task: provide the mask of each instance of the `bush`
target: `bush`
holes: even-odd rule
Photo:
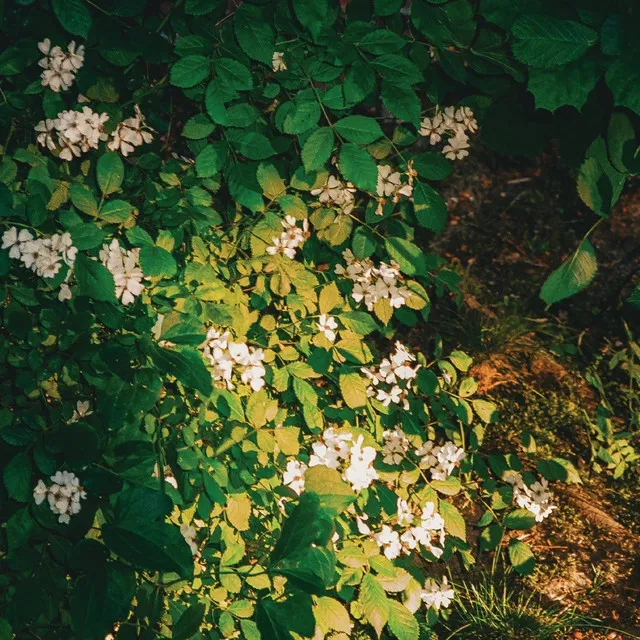
[[[637,109],[622,3],[608,15],[569,4],[530,2],[531,14],[505,1],[418,2],[298,0],[231,3],[200,0],[160,4],[129,0],[21,2],[5,9],[0,71],[4,140],[0,170],[3,295],[1,457],[3,470],[2,637],[77,638],[243,638],[344,637],[357,629],[409,640],[435,624],[454,596],[439,563],[475,561],[466,527],[479,528],[481,549],[506,551],[516,571],[530,573],[535,562],[529,546],[504,534],[533,526],[553,510],[545,480],[580,481],[571,463],[482,451],[483,432],[496,418],[494,405],[476,396],[467,354],[446,352],[438,337],[424,332],[432,303],[456,293],[457,276],[443,261],[422,249],[446,224],[446,204],[433,186],[467,155],[480,120],[486,144],[503,152],[534,152],[555,129],[578,165],[578,193],[599,216],[607,215],[629,173],[636,172],[634,115],[625,109],[600,109],[601,95],[612,93],[616,106]],[[579,291],[595,275],[594,251],[586,237],[573,257],[550,276],[541,294],[548,304]]]

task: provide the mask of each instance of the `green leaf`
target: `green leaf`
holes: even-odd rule
[[[354,372],[348,373],[341,373],[339,377],[339,383],[341,394],[347,405],[351,408],[357,408],[367,405],[367,389],[369,385],[367,380],[359,374]]]
[[[334,123],[334,128],[338,134],[350,142],[361,144],[369,144],[380,138],[384,135],[382,130],[375,119],[368,117],[356,115],[343,118]]]
[[[71,34],[87,38],[92,25],[92,17],[86,5],[80,0],[52,0],[52,8],[57,18],[64,29]]]
[[[334,142],[334,135],[332,129],[328,127],[321,127],[310,134],[302,147],[301,156],[305,171],[310,172],[322,168],[326,163],[332,151]]]
[[[325,314],[329,313],[342,302],[342,297],[335,282],[331,282],[330,284],[322,288],[319,297],[319,310],[321,314]]]
[[[14,636],[11,625],[9,623],[5,618],[0,618],[0,640],[11,640]]]
[[[90,573],[81,577],[76,581],[70,596],[71,619],[72,627],[78,637],[91,638],[103,637],[111,631],[114,623],[127,616],[136,590],[136,578],[134,570],[119,563],[110,562],[97,567],[91,567]]]
[[[209,77],[211,64],[209,58],[201,55],[191,55],[180,59],[171,67],[170,78],[170,82],[175,86],[182,88],[190,88],[203,81]]]
[[[419,640],[420,636],[420,628],[418,622],[409,609],[401,603],[395,600],[388,599],[387,604],[389,612],[389,617],[388,622],[389,628],[395,637],[399,640]]]
[[[186,138],[197,140],[205,138],[211,134],[214,130],[215,126],[205,114],[198,114],[188,119],[183,128],[182,135]]]
[[[427,269],[424,255],[420,248],[410,241],[396,237],[387,237],[385,240],[385,247],[390,257],[397,262],[399,267],[402,272],[408,275],[425,274]]]
[[[351,143],[347,143],[341,146],[339,161],[339,169],[345,179],[351,182],[360,189],[374,193],[376,192],[378,173],[376,163],[370,154],[355,144]]]
[[[5,466],[3,472],[3,478],[6,490],[10,498],[19,502],[28,502],[32,497],[32,488],[31,484],[32,470],[31,460],[27,452],[21,452],[14,456]]]
[[[374,0],[374,12],[376,16],[388,16],[392,15],[400,10],[404,3],[404,0]]]
[[[296,16],[299,21],[311,34],[314,40],[317,39],[325,25],[335,12],[335,9],[330,9],[328,0],[292,0],[293,8]]]
[[[207,398],[213,392],[211,377],[198,351],[187,348],[179,349],[166,349],[161,347],[151,348],[151,356],[155,365],[162,371],[172,375],[183,384],[197,390]]]
[[[302,552],[294,555],[290,555],[271,567],[273,573],[286,576],[291,583],[310,593],[324,593],[334,580],[336,561],[334,554],[324,547],[309,547]]]
[[[177,526],[164,523],[164,518],[171,509],[171,500],[165,495],[158,491],[143,487],[138,487],[121,492],[117,499],[112,522],[104,524],[102,528],[103,541],[111,551],[134,565],[144,569],[163,571],[172,571],[185,578],[193,576],[193,557],[190,549]]]
[[[78,254],[74,266],[74,274],[79,287],[79,291],[80,295],[85,295],[95,300],[115,303],[117,300],[115,296],[115,283],[112,275],[105,266],[83,254]]]
[[[161,247],[145,244],[140,251],[140,265],[145,276],[162,277],[172,277],[177,271],[177,264],[171,253]]]
[[[134,209],[131,204],[123,200],[116,199],[108,202],[100,209],[99,218],[104,221],[110,223],[120,223],[126,221],[131,215]]]
[[[594,88],[601,74],[597,59],[593,57],[584,57],[574,62],[558,68],[550,69],[530,69],[527,88],[534,95],[536,108],[554,111],[566,105],[572,106],[579,110],[584,106],[590,93]]]
[[[420,225],[437,233],[441,233],[444,229],[447,219],[447,207],[443,197],[426,183],[416,182],[414,185],[414,211]]]
[[[421,103],[414,89],[408,84],[393,83],[390,79],[382,82],[381,98],[384,104],[389,111],[400,120],[404,120],[417,127],[419,126],[421,117]]]
[[[251,58],[264,63],[271,67],[274,50],[274,34],[271,26],[257,8],[247,3],[242,3],[234,15],[234,31],[241,49]]]
[[[535,68],[547,68],[556,67],[578,59],[597,41],[597,33],[590,28],[574,21],[557,19],[547,15],[523,15],[516,20],[511,30],[514,37],[513,50],[514,54],[518,60]]]
[[[111,152],[103,154],[98,160],[97,165],[97,181],[102,193],[106,196],[119,190],[122,184],[124,177],[124,166],[119,154]]]
[[[444,501],[440,501],[439,506],[439,510],[444,520],[446,532],[462,540],[466,540],[466,524],[464,519],[456,507],[449,503]]]
[[[69,191],[72,204],[79,210],[93,217],[97,217],[99,212],[98,207],[98,203],[92,191],[86,185],[72,184]]]
[[[603,138],[599,136],[589,147],[584,161],[580,168],[577,185],[578,193],[583,202],[599,215],[603,217],[608,216],[621,194],[627,175],[619,172],[611,165]]]
[[[622,173],[629,172],[636,174],[640,172],[640,161],[637,157],[636,150],[637,148],[635,131],[630,119],[627,114],[618,111],[613,113],[609,122],[607,134],[607,147],[611,163],[614,169]]]
[[[487,401],[478,399],[472,401],[473,408],[483,422],[488,423],[495,422],[498,417],[497,407],[494,403]]]
[[[428,180],[441,180],[446,178],[452,173],[452,164],[442,156],[442,154],[431,152],[424,152],[413,157],[413,166],[419,176]]]
[[[536,463],[536,468],[541,475],[548,480],[553,481],[557,481],[580,484],[582,483],[579,473],[573,464],[569,461],[558,457],[545,460],[538,460]]]
[[[255,132],[249,132],[238,130],[238,134],[233,136],[228,134],[229,139],[234,144],[236,151],[245,157],[252,160],[262,160],[277,154],[270,140],[265,135]]]
[[[372,574],[368,573],[364,575],[361,583],[358,600],[366,619],[375,630],[378,638],[380,638],[384,627],[389,620],[390,612],[389,601],[382,587]]]
[[[206,146],[196,157],[196,171],[199,177],[204,178],[212,177],[221,171],[226,161],[228,153],[227,147],[223,143],[215,142]]]
[[[422,81],[422,75],[414,63],[409,60],[408,58],[393,54],[387,54],[378,57],[372,61],[372,65],[377,72],[385,79],[397,85],[411,85]]]
[[[203,343],[206,336],[206,330],[203,324],[197,318],[183,314],[172,312],[164,317],[161,329],[160,340],[167,340],[176,344],[199,345]]]
[[[618,57],[609,65],[605,76],[607,84],[613,93],[615,105],[628,108],[640,115],[640,70],[637,64],[637,56],[634,51],[633,53],[626,53]]]
[[[198,632],[203,621],[206,608],[205,604],[201,603],[196,603],[185,609],[178,619],[173,627],[172,636],[172,640],[187,640],[191,638]]]
[[[539,296],[548,306],[577,293],[589,285],[595,277],[597,270],[597,262],[594,250],[588,239],[584,239],[574,253],[557,269],[549,276],[543,285]]]
[[[293,640],[292,632],[306,638],[311,638],[315,631],[315,618],[313,612],[313,603],[310,594],[298,593],[282,601],[276,602],[266,598],[259,599],[256,608],[255,619],[260,635],[261,640]]]
[[[253,86],[253,80],[249,69],[243,64],[231,58],[219,58],[214,61],[214,71],[217,77],[234,89],[239,90],[250,90]]]
[[[328,515],[336,516],[343,512],[349,505],[355,501],[356,496],[350,486],[343,481],[340,475],[336,470],[321,466],[316,466],[308,469],[305,473],[305,492],[316,494],[319,499],[319,504],[321,508],[325,509]]]
[[[405,39],[392,31],[384,29],[378,29],[368,33],[361,38],[357,44],[366,51],[372,54],[376,54],[395,53],[404,47],[408,43]]]
[[[314,97],[313,99],[299,99],[292,103],[287,103],[280,108],[284,110],[285,115],[282,121],[282,130],[286,133],[292,135],[299,135],[315,127],[321,115],[321,110],[320,105]]]
[[[526,509],[516,509],[506,515],[503,521],[504,526],[510,529],[524,530],[532,528],[536,522],[534,514]]]
[[[510,561],[513,566],[515,571],[521,575],[532,575],[535,565],[535,558],[529,546],[525,543],[516,539],[512,539],[509,544],[508,551]]]
[[[107,233],[92,223],[82,223],[72,227],[70,231],[74,247],[75,247],[80,251],[96,248],[102,244],[106,234]]]
[[[362,311],[352,311],[341,314],[339,317],[340,320],[347,328],[361,336],[366,336],[380,328],[373,318],[369,313]]]

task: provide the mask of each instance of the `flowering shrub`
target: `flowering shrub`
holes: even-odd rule
[[[425,336],[430,308],[437,298],[456,292],[457,277],[441,259],[421,249],[446,223],[446,205],[433,186],[471,151],[478,117],[490,143],[499,147],[495,114],[524,79],[523,63],[532,67],[527,85],[543,108],[577,101],[547,94],[564,79],[569,64],[586,65],[595,86],[601,67],[580,57],[595,43],[594,29],[573,20],[515,15],[511,3],[429,2],[385,0],[336,4],[327,0],[225,2],[202,0],[157,4],[137,0],[24,2],[5,10],[5,49],[0,55],[1,121],[5,132],[0,169],[3,383],[0,428],[5,524],[2,535],[2,636],[48,638],[241,638],[345,637],[357,629],[412,640],[434,625],[456,596],[445,571],[453,557],[468,568],[479,549],[466,537],[470,527],[478,530],[480,550],[500,553],[504,546],[516,571],[529,573],[534,561],[530,548],[507,531],[533,527],[554,509],[546,480],[580,480],[570,463],[559,459],[534,461],[482,448],[486,427],[497,418],[492,404],[477,397],[468,356],[445,352],[437,336]],[[619,188],[633,165],[631,118],[616,111],[607,135],[594,140],[580,174],[580,192],[602,216],[608,182]],[[590,279],[578,257],[549,278],[545,295],[548,303],[575,291]],[[622,87],[621,56],[606,73],[618,104],[635,107]],[[602,56],[615,56],[624,27],[607,17]],[[582,12],[576,19],[593,23],[601,18]]]

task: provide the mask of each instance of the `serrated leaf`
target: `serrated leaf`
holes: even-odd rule
[[[535,558],[529,546],[520,540],[512,539],[509,544],[508,549],[508,554],[515,571],[521,575],[532,575],[535,565]]]
[[[367,389],[369,385],[367,380],[358,373],[352,372],[348,373],[341,373],[339,377],[339,384],[342,396],[346,403],[351,408],[358,408],[366,405],[367,401]]]
[[[334,128],[337,133],[350,142],[361,144],[369,144],[384,136],[383,132],[376,120],[372,118],[358,115],[353,115],[341,119],[334,123]]]
[[[368,573],[363,577],[360,588],[358,599],[364,613],[366,620],[375,630],[378,638],[380,638],[382,631],[389,619],[390,612],[389,601],[382,587],[372,575]]]
[[[119,190],[122,184],[124,177],[124,165],[119,155],[113,152],[103,154],[98,160],[96,172],[98,184],[103,195],[109,195]]]
[[[574,253],[557,269],[547,278],[540,292],[540,297],[548,306],[577,293],[589,285],[595,277],[597,270],[597,262],[594,250],[588,239],[584,239]]]
[[[342,297],[335,282],[331,282],[330,284],[322,288],[319,297],[319,310],[321,314],[326,314],[333,310],[337,306],[342,303]]]
[[[92,17],[86,5],[80,0],[52,0],[52,6],[54,13],[62,26],[66,31],[74,35],[87,38],[92,25]]]
[[[585,53],[597,40],[597,33],[590,28],[574,21],[557,19],[549,15],[523,15],[518,18],[512,27],[511,31],[514,37],[513,52],[518,60],[535,68],[550,68],[559,66],[577,59]]]
[[[408,275],[426,274],[426,264],[423,252],[411,241],[395,237],[389,237],[385,239],[385,247],[391,258],[397,262],[399,267],[402,272]]]
[[[274,34],[271,26],[257,8],[247,3],[243,3],[237,10],[234,16],[234,31],[239,44],[243,51],[251,58],[271,66],[274,49]]]
[[[170,80],[172,85],[182,88],[188,88],[192,87],[208,78],[210,71],[210,61],[207,57],[200,55],[191,55],[180,59],[171,67]]]
[[[78,254],[74,266],[74,273],[78,286],[80,295],[85,295],[95,300],[110,302],[116,302],[115,291],[115,283],[112,275],[105,266],[83,254]]]
[[[421,115],[421,103],[414,89],[408,84],[404,84],[394,83],[390,81],[383,81],[382,85],[381,98],[386,108],[397,118],[408,122],[416,127],[419,126]]]
[[[31,460],[27,452],[21,452],[16,455],[4,466],[3,475],[4,484],[9,498],[21,502],[27,502],[32,496],[31,478],[32,474],[32,467]]]
[[[378,173],[376,163],[370,154],[355,144],[351,143],[347,143],[341,146],[339,161],[339,169],[345,179],[351,182],[357,187],[361,189],[372,193],[376,192]]]
[[[310,134],[302,147],[301,156],[304,167],[307,172],[313,171],[322,168],[326,163],[333,149],[334,139],[333,131],[328,127],[321,127]]]
[[[445,529],[449,534],[461,539],[462,540],[466,540],[466,524],[464,519],[456,507],[449,503],[444,501],[440,501],[439,506],[439,510],[445,524]]]
[[[160,247],[146,244],[140,248],[140,265],[145,276],[166,277],[170,277],[177,272],[177,263],[171,253]]]
[[[420,636],[420,628],[418,622],[413,614],[401,603],[395,600],[389,599],[388,601],[389,617],[388,624],[391,631],[398,640],[419,640]]]

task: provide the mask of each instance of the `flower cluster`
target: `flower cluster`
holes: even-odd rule
[[[74,81],[77,73],[84,63],[84,47],[81,45],[76,47],[76,43],[73,41],[68,45],[66,53],[60,46],[51,47],[51,43],[50,39],[46,38],[38,44],[38,49],[45,55],[38,63],[43,70],[41,77],[41,82],[42,86],[47,86],[55,92],[59,92],[70,88]]]
[[[21,260],[25,266],[42,277],[49,278],[55,277],[60,270],[64,262],[69,268],[68,278],[74,265],[77,252],[77,248],[73,246],[71,235],[67,233],[58,234],[48,237],[36,238],[26,229],[19,230],[15,227],[11,227],[2,234],[2,249],[9,249],[9,257]],[[61,300],[66,298],[67,285],[63,283],[59,296]]]
[[[57,118],[42,120],[35,127],[35,131],[38,132],[37,141],[42,146],[46,146],[49,150],[59,152],[57,157],[70,162],[74,157],[78,157],[92,149],[97,149],[100,141],[107,140],[108,136],[104,131],[104,125],[110,117],[105,113],[99,114],[86,106],[80,111],[69,110],[58,113]]]
[[[111,140],[107,143],[108,150],[119,152],[126,157],[136,149],[134,148],[149,143],[153,140],[152,129],[146,123],[138,105],[134,106],[135,115],[120,122],[111,136]]]
[[[503,480],[513,485],[513,500],[519,507],[528,510],[534,515],[537,522],[541,522],[552,513],[551,512],[558,507],[550,503],[554,495],[548,490],[548,483],[546,479],[542,478],[529,486],[525,484],[522,477],[518,472],[512,471],[508,471],[503,474]]]
[[[308,219],[302,220],[302,228],[298,227],[296,218],[288,214],[281,222],[284,229],[278,237],[272,237],[272,244],[266,248],[266,252],[271,255],[275,255],[281,253],[294,260],[296,254],[296,250],[302,246],[306,240],[309,234],[308,227]]]
[[[235,343],[230,340],[230,332],[221,332],[212,327],[208,330],[206,340],[202,346],[205,356],[213,366],[212,375],[213,381],[222,381],[228,389],[233,389],[234,385],[232,381],[234,371],[240,375],[241,383],[250,385],[252,391],[257,391],[264,387],[265,383],[264,378],[266,371],[263,365],[264,355],[262,349],[249,346],[245,343]]]
[[[437,610],[449,607],[455,596],[454,589],[448,583],[446,576],[443,576],[441,584],[438,584],[436,580],[428,577],[421,592],[421,598],[429,608]]]
[[[415,450],[415,455],[420,457],[419,468],[431,471],[430,472],[432,480],[446,480],[451,474],[456,466],[465,456],[464,449],[457,447],[454,443],[449,441],[441,445],[436,445],[433,441],[429,441],[422,444],[421,447]]]
[[[86,493],[81,485],[77,476],[71,472],[63,471],[59,471],[50,478],[53,484],[49,487],[40,479],[33,492],[35,503],[38,505],[47,499],[52,512],[57,515],[59,523],[69,524],[71,516],[77,514],[81,508],[81,499],[86,499]]]
[[[110,244],[104,244],[99,254],[100,261],[114,276],[116,297],[125,305],[132,304],[136,297],[140,295],[144,288],[142,281],[144,275],[139,265],[139,248],[128,250],[121,247],[117,239],[113,239]]]
[[[374,397],[385,406],[392,404],[401,404],[405,410],[409,410],[408,395],[410,388],[410,381],[416,377],[420,366],[410,364],[416,361],[416,357],[408,351],[406,347],[396,340],[394,353],[388,358],[384,358],[378,366],[364,367],[360,369],[367,377],[371,383],[367,390],[367,396]]]
[[[410,447],[410,443],[402,429],[397,426],[393,431],[387,430],[383,431],[384,444],[382,450],[383,458],[383,462],[387,464],[400,464],[405,454]]]
[[[392,261],[390,265],[382,261],[379,266],[375,267],[373,261],[369,259],[360,260],[356,258],[350,249],[345,249],[342,254],[347,266],[339,264],[335,266],[335,274],[343,275],[355,283],[351,295],[356,302],[364,301],[368,310],[372,311],[376,303],[380,300],[386,299],[392,308],[399,308],[404,305],[411,294],[408,288],[398,285],[402,278],[398,265]]]
[[[182,524],[180,527],[180,531],[182,535],[187,543],[194,557],[198,558],[200,555],[196,538],[197,538],[197,530],[192,526]],[[194,524],[201,526],[205,523],[199,520],[194,520]]]
[[[392,167],[388,165],[378,165],[377,195],[378,205],[376,211],[376,215],[382,215],[384,206],[388,198],[392,198],[392,202],[397,203],[401,196],[405,196],[408,198],[413,198],[413,172],[408,172],[409,181],[406,183],[402,183],[402,173],[394,171]]]
[[[421,136],[428,137],[431,145],[435,145],[441,142],[443,134],[447,136],[446,144],[441,151],[449,160],[461,159],[468,156],[469,140],[469,133],[475,133],[479,127],[473,113],[469,107],[464,106],[457,109],[450,105],[442,111],[436,110],[436,114],[431,118],[423,118],[419,132]]]
[[[313,444],[308,467],[323,466],[333,469],[341,470],[343,479],[351,484],[354,490],[359,491],[369,487],[373,481],[379,477],[373,466],[377,453],[373,447],[364,446],[364,439],[361,435],[354,439],[354,435],[349,432],[340,433],[331,427],[324,431],[321,439]],[[299,494],[304,490],[304,474],[308,466],[297,460],[290,460],[283,477],[283,483]]]
[[[321,205],[334,207],[340,209],[343,213],[348,214],[354,209],[355,203],[355,198],[354,194],[356,190],[354,186],[351,182],[343,182],[335,176],[330,175],[325,183],[322,187],[311,190],[311,195],[318,196],[318,200]]]
[[[406,527],[402,533],[385,523],[379,532],[375,533],[373,537],[379,547],[383,549],[384,555],[391,560],[396,558],[403,554],[408,555],[420,545],[430,552],[437,558],[441,557],[443,553],[443,547],[446,534],[444,520],[441,515],[437,513],[435,504],[431,502],[426,503],[417,517],[414,513],[412,506],[405,500],[398,498],[397,503],[397,522],[400,527]]]

